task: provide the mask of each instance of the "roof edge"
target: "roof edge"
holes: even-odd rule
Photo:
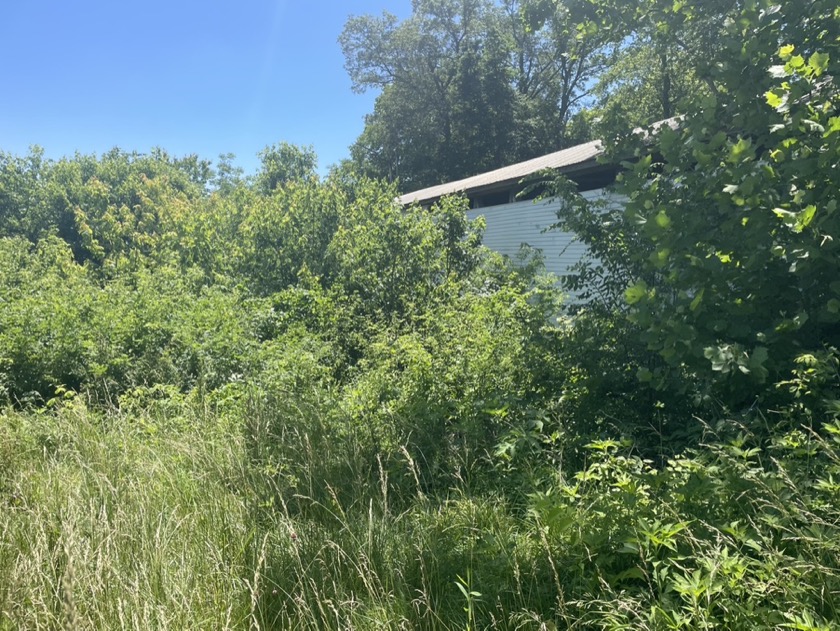
[[[598,156],[603,153],[603,146],[600,140],[595,140],[535,158],[458,180],[437,185],[404,194],[398,197],[397,201],[404,205],[438,199],[446,195],[458,193],[467,193],[474,190],[502,184],[518,182],[525,177],[544,169],[552,169],[567,172],[588,163],[594,163]]]
[[[397,202],[403,205],[420,202],[435,201],[446,195],[484,190],[510,183],[518,182],[529,175],[545,169],[553,169],[561,173],[571,173],[596,163],[597,158],[605,153],[602,140],[594,140],[542,156],[458,180],[420,189],[397,197]],[[679,116],[654,122],[647,127],[635,128],[632,133],[641,134],[647,139],[665,125],[675,130],[683,119]]]

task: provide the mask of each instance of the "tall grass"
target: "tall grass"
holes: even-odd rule
[[[217,433],[184,420],[181,428],[174,418],[165,430],[151,418],[94,415],[81,405],[71,405],[54,414],[20,414],[8,412],[1,418],[5,442],[3,469],[5,482],[0,500],[4,505],[0,515],[0,629],[112,629],[116,628],[157,629],[240,628],[250,614],[246,583],[252,564],[252,528],[249,524],[247,498],[237,481],[242,475],[242,442],[233,434]]]
[[[747,628],[834,629],[840,606],[840,513],[837,508],[840,461],[835,437],[795,432],[766,445],[751,445],[749,435],[725,438],[658,468],[622,451],[616,442],[594,442],[589,466],[570,479],[557,476],[532,492],[525,506],[460,484],[433,496],[423,490],[407,450],[388,463],[365,450],[348,432],[337,438],[313,406],[271,404],[244,397],[234,405],[212,405],[193,395],[154,406],[124,406],[124,411],[93,412],[77,399],[40,413],[5,410],[0,426],[0,629],[475,629],[644,628],[650,629]]]
[[[491,604],[491,619],[505,620],[511,611],[528,605],[523,590],[540,591],[531,572],[508,546],[519,529],[514,519],[491,501],[459,495],[432,503],[415,484],[412,498],[392,498],[399,485],[391,484],[381,460],[363,467],[360,447],[349,438],[330,449],[328,440],[299,417],[280,423],[273,412],[246,406],[247,413],[231,416],[189,402],[166,410],[95,413],[77,400],[50,412],[26,413],[7,410],[0,419],[0,629],[245,629],[463,629],[469,620],[456,580],[481,573],[474,569],[492,551],[494,572],[511,578],[510,589]],[[417,479],[406,451],[405,477]],[[274,448],[256,452],[254,444],[273,440]]]

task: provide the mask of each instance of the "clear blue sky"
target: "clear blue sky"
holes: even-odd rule
[[[0,50],[4,59],[0,93],[0,150],[21,155],[32,145],[41,145],[49,157],[106,151],[113,147],[146,152],[157,145],[178,156],[195,153],[214,162],[220,153],[236,153],[236,163],[250,173],[258,166],[255,154],[266,145],[281,141],[313,146],[318,154],[321,170],[347,156],[347,148],[362,130],[364,115],[372,110],[375,94],[353,95],[337,39],[349,15],[389,11],[403,18],[410,14],[410,0],[249,0],[202,2],[195,0],[9,0],[0,2]]]

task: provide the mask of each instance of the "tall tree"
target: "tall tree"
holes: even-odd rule
[[[682,102],[715,93],[717,88],[713,61],[720,52],[725,23],[737,0],[709,0],[701,4],[681,1],[651,2],[644,0],[580,0],[580,12],[586,16],[585,31],[597,32],[614,46],[612,58],[593,88],[594,101],[588,116],[599,121],[595,126],[595,134],[601,137],[679,115],[684,109]],[[543,0],[553,4],[557,0]]]
[[[519,104],[517,118],[519,157],[523,159],[560,148],[565,145],[588,139],[588,130],[580,125],[573,127],[575,120],[591,105],[594,82],[608,66],[612,55],[610,42],[604,33],[584,28],[588,19],[587,6],[576,0],[566,0],[562,2],[543,0],[506,0],[503,4],[508,30],[513,43],[514,75]]]
[[[567,143],[567,126],[574,112],[579,108],[601,59],[595,39],[578,37],[575,21],[579,16],[567,7],[539,10],[532,20],[534,0],[414,0],[412,17],[400,23],[394,15],[352,17],[348,22],[340,39],[354,90],[381,89],[373,112],[366,119],[365,130],[350,150],[356,164],[372,176],[400,178],[403,188],[415,188],[455,179],[560,148]]]
[[[678,47],[655,42],[649,36],[637,34],[630,40],[618,46],[614,60],[600,77],[593,89],[594,103],[590,111],[590,116],[599,120],[596,128],[599,133],[642,126],[678,115],[681,111],[680,103],[685,99],[708,93],[708,87],[698,76],[697,70],[690,56]]]

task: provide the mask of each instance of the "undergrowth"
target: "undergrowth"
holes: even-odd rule
[[[522,503],[501,495],[471,492],[463,481],[433,496],[423,492],[412,457],[404,450],[401,471],[415,484],[403,484],[396,465],[365,468],[346,457],[357,449],[348,437],[331,452],[311,443],[314,434],[294,430],[318,419],[287,416],[285,429],[252,408],[249,418],[199,398],[179,396],[128,412],[96,412],[73,396],[48,412],[4,411],[0,477],[0,629],[201,629],[470,629],[640,628],[645,629],[751,628],[836,629],[840,584],[840,425],[828,424],[819,432],[797,430],[764,442],[743,426],[731,422],[709,430],[708,445],[687,451],[657,468],[612,440],[590,443],[587,466],[567,479],[559,473]],[[255,453],[250,446],[263,425],[285,433],[269,452]]]

